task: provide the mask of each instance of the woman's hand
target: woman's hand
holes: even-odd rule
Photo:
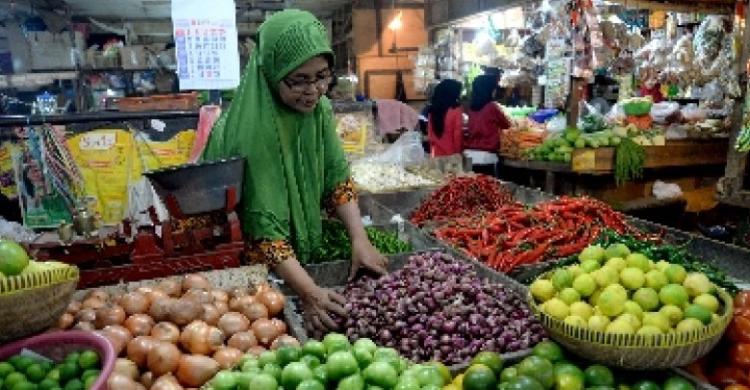
[[[370,242],[368,239],[364,238],[360,240],[355,240],[352,244],[352,260],[349,280],[352,280],[360,269],[364,268],[373,272],[380,276],[387,274],[387,259],[381,254],[377,250]]]
[[[333,313],[341,317],[346,317],[346,312],[343,306],[346,304],[346,299],[341,295],[331,290],[317,286],[301,297],[306,327],[309,332],[320,331],[327,333],[328,331],[335,330],[338,326],[331,317],[329,313]]]

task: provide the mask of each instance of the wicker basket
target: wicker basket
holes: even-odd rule
[[[22,340],[0,347],[0,360],[5,360],[25,350],[29,350],[48,358],[57,363],[64,361],[65,356],[71,353],[89,349],[95,351],[99,355],[102,366],[99,377],[89,390],[107,390],[107,380],[114,368],[117,357],[111,344],[102,336],[93,332],[77,331],[57,331],[59,332],[48,333]]]
[[[721,317],[709,325],[695,331],[661,335],[636,335],[612,334],[569,325],[544,313],[529,292],[527,298],[530,307],[536,314],[551,337],[567,349],[588,360],[611,366],[635,370],[659,370],[683,366],[692,362],[708,353],[719,341],[732,318],[733,308],[733,299],[723,290],[719,290],[720,297],[723,302]]]
[[[0,343],[15,340],[46,331],[51,328],[65,311],[75,291],[79,276],[78,267],[67,266],[57,269],[0,279],[0,334]]]

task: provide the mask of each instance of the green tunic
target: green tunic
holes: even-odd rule
[[[349,178],[349,167],[335,129],[335,122],[330,101],[323,96],[312,113],[297,112],[284,105],[278,97],[278,86],[282,79],[308,60],[319,55],[332,56],[325,28],[311,13],[297,10],[285,10],[270,17],[260,27],[258,32],[259,42],[250,59],[230,108],[217,122],[212,131],[201,159],[208,160],[240,156],[246,158],[244,185],[239,213],[243,231],[252,239],[288,240],[293,246],[300,261],[306,261],[321,241],[321,206],[323,197]]]

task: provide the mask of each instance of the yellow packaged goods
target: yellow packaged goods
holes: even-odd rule
[[[337,131],[342,141],[343,147],[346,152],[353,153],[364,153],[364,151],[371,122],[367,114],[361,113],[336,113],[337,127]]]
[[[0,143],[0,193],[10,199],[16,198],[17,194],[17,190],[13,178],[14,174],[13,165],[13,158],[12,158],[14,147],[11,142],[7,141],[7,142]]]

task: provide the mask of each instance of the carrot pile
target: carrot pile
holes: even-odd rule
[[[533,131],[517,128],[513,128],[501,131],[501,138],[500,155],[501,155],[507,158],[520,159],[525,155],[525,151],[536,147],[542,144],[546,136],[546,132]]]

